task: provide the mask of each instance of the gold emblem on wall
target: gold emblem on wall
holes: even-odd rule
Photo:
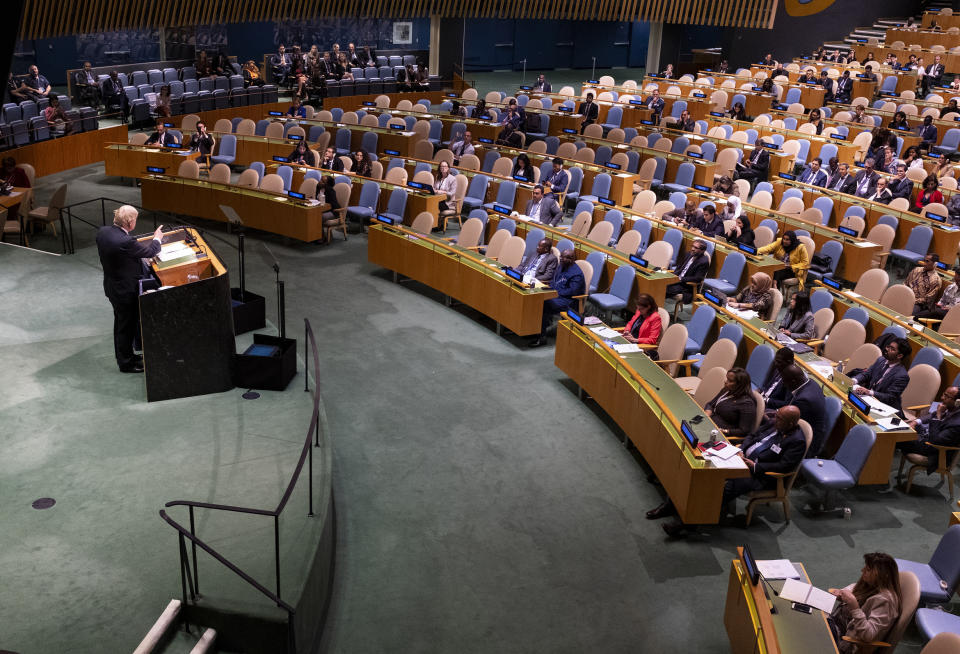
[[[812,15],[818,13],[833,4],[835,0],[784,0],[784,6],[788,15],[795,17],[800,17]]]

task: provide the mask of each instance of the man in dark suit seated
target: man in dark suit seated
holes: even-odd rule
[[[582,117],[580,133],[583,133],[587,125],[595,123],[599,115],[599,108],[594,101],[594,97],[593,93],[586,93],[586,100],[579,105],[578,112]]]
[[[116,70],[110,72],[109,78],[104,80],[101,85],[101,96],[107,112],[116,111],[122,112],[125,121],[127,117],[127,98],[124,92],[123,87]]]
[[[541,333],[529,342],[529,347],[539,347],[547,344],[547,337],[546,333],[554,315],[558,315],[574,304],[574,297],[585,293],[585,280],[580,268],[575,262],[576,258],[573,250],[568,249],[563,251],[560,256],[560,262],[549,285],[558,293],[558,297],[549,299],[544,302]]]
[[[88,106],[96,108],[99,104],[100,91],[96,75],[92,70],[91,63],[88,61],[84,63],[83,69],[77,72],[74,77],[74,83],[77,88],[77,100],[79,104],[84,104]]]
[[[551,250],[552,244],[551,240],[546,238],[539,241],[536,250],[524,258],[516,270],[524,274],[525,282],[534,279],[543,283],[549,283],[553,280],[558,264],[558,260]]]
[[[904,338],[895,338],[886,344],[883,355],[869,368],[853,378],[856,384],[853,388],[855,394],[876,397],[880,402],[897,409],[901,409],[900,396],[907,385],[909,380],[907,371],[903,364],[904,358],[912,352],[909,342]]]
[[[849,165],[846,163],[839,163],[836,174],[832,175],[827,184],[827,188],[848,194],[853,194],[856,186],[854,177],[849,172]]]
[[[673,271],[680,280],[666,287],[666,297],[682,296],[682,302],[691,303],[693,296],[693,290],[692,283],[699,284],[705,279],[709,266],[709,258],[706,254],[706,243],[698,239],[693,242],[689,251],[679,259]]]
[[[919,454],[928,457],[928,473],[934,473],[938,466],[939,452],[933,445],[955,447],[960,446],[960,406],[957,402],[958,387],[952,386],[945,389],[941,395],[940,404],[916,420],[912,420],[907,423],[917,432],[917,440],[900,442],[895,446],[904,454]],[[948,452],[947,465],[951,465],[958,452]]]
[[[343,164],[339,157],[336,156],[334,147],[326,147],[323,157],[319,164],[318,168],[339,172],[343,171]]]
[[[855,176],[854,191],[855,195],[862,198],[868,198],[876,192],[877,181],[881,178],[874,170],[875,162],[873,158],[869,158],[864,161],[864,168]]]
[[[827,71],[822,71],[820,75],[819,85],[825,89],[825,95],[824,100],[827,102],[833,102],[835,97],[834,92],[834,81],[828,76]]]
[[[877,75],[873,72],[872,65],[866,65],[864,69],[863,77],[861,79],[866,82],[877,82]]]
[[[124,205],[115,210],[113,225],[99,228],[96,239],[100,259],[104,274],[103,286],[105,295],[111,303],[114,313],[114,340],[116,361],[122,372],[136,373],[143,372],[142,356],[135,355],[133,349],[134,340],[139,331],[138,281],[143,275],[143,259],[153,257],[161,251],[162,225],[155,230],[153,239],[147,242],[140,242],[129,235],[136,227],[138,212],[133,206]]]
[[[555,200],[553,195],[544,195],[544,188],[540,185],[536,185],[533,190],[531,199],[527,204],[524,213],[533,221],[555,226],[561,222],[563,215],[563,211]]]
[[[827,182],[827,174],[821,169],[822,161],[819,157],[810,160],[806,169],[801,174],[798,179],[799,182],[821,187],[825,186]]]
[[[751,473],[749,477],[730,479],[725,483],[721,506],[722,515],[735,513],[732,504],[739,496],[756,490],[773,489],[776,485],[776,478],[765,473],[791,473],[798,467],[803,458],[806,448],[805,438],[798,424],[801,417],[800,409],[795,406],[787,405],[777,410],[773,421],[765,421],[756,432],[745,439],[740,446],[740,456]],[[670,536],[675,538],[685,535],[686,527],[682,522],[677,521],[662,525],[663,530]]]
[[[789,394],[786,404],[795,406],[799,409],[804,420],[810,424],[812,431],[812,440],[806,456],[808,458],[818,456],[828,436],[826,432],[826,423],[825,400],[822,390],[819,385],[808,378],[799,366],[792,364],[782,371],[785,386],[789,389]]]
[[[834,96],[837,103],[849,104],[852,92],[852,81],[849,70],[845,70],[839,79],[838,78],[834,92]]]
[[[788,367],[794,364],[795,358],[794,352],[785,346],[776,351],[771,369],[766,379],[758,384],[758,391],[764,399],[766,409],[772,411],[788,404],[787,400],[790,392],[783,377],[783,371]]]
[[[643,100],[643,106],[646,106],[652,113],[651,117],[655,124],[659,124],[664,108],[664,101],[660,95],[659,88],[652,89],[652,94]]]
[[[159,121],[156,125],[156,131],[146,140],[145,145],[156,145],[161,146],[174,145],[178,145],[178,143],[175,136],[167,130],[164,121]]]
[[[914,183],[906,175],[906,165],[902,163],[897,165],[897,172],[895,176],[889,180],[888,186],[894,198],[901,197],[909,200],[913,190]]]
[[[533,91],[537,92],[548,93],[552,92],[552,87],[550,83],[545,80],[545,76],[541,73],[538,77],[536,82],[533,87]]]
[[[687,110],[683,110],[679,119],[674,127],[679,130],[689,132],[695,132],[696,128],[696,124]]]
[[[758,181],[767,179],[769,166],[769,154],[758,139],[754,147],[753,151],[748,159],[744,162],[737,162],[735,174],[735,178],[748,180],[752,185]]]

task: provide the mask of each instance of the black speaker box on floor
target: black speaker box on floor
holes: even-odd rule
[[[234,355],[234,385],[242,388],[283,391],[296,374],[297,370],[296,358],[297,352],[297,340],[261,334],[254,334],[254,343],[243,353]]]
[[[265,324],[265,298],[247,290],[243,295],[243,301],[240,300],[240,288],[231,288],[231,294],[234,330],[237,335],[264,328]]]

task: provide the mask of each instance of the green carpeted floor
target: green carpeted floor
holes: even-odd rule
[[[330,652],[726,652],[728,647],[722,619],[729,564],[737,545],[747,542],[759,558],[791,558],[805,563],[814,583],[826,587],[852,583],[860,573],[862,553],[882,549],[896,556],[926,560],[944,531],[951,509],[944,492],[923,479],[911,496],[864,487],[848,494],[852,519],[804,516],[805,492],[796,490],[793,522],[784,525],[778,508],[761,509],[751,529],[718,526],[673,543],[643,513],[662,501],[661,489],[647,482],[648,467],[621,443],[621,433],[592,401],[579,402],[574,385],[553,365],[553,347],[527,351],[521,338],[496,336],[492,322],[465,306],[446,307],[437,293],[411,282],[394,284],[389,273],[366,263],[366,236],[354,233],[326,248],[262,234],[248,239],[248,288],[271,297],[274,277],[257,253],[264,241],[280,260],[287,289],[288,326],[308,316],[317,330],[322,362],[319,376],[333,441],[338,533],[335,589],[323,648]],[[0,246],[1,368],[5,391],[0,403],[5,447],[0,472],[4,503],[0,511],[0,647],[23,652],[127,651],[178,590],[175,536],[155,514],[163,502],[179,496],[225,499],[239,492],[276,493],[297,441],[307,395],[294,383],[290,390],[248,404],[238,392],[146,406],[140,380],[116,372],[111,358],[109,306],[100,292],[92,229],[77,225],[78,255],[53,259]],[[41,205],[59,180],[70,180],[69,202],[101,196],[137,201],[137,188],[102,176],[102,166],[91,166],[41,180]],[[58,498],[57,507],[38,513],[29,504],[42,495]],[[899,652],[919,652],[919,637],[912,629]],[[53,236],[38,236],[36,246],[56,250]],[[240,545],[251,548],[258,534],[251,533]],[[234,265],[227,247],[215,246]]]

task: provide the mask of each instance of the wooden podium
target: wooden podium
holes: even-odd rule
[[[147,398],[151,402],[225,391],[234,387],[231,377],[231,363],[235,348],[229,277],[225,266],[213,250],[193,228],[182,228],[164,233],[162,253],[148,262],[152,276],[142,280],[139,304]],[[178,248],[181,255],[169,259],[170,252]]]

